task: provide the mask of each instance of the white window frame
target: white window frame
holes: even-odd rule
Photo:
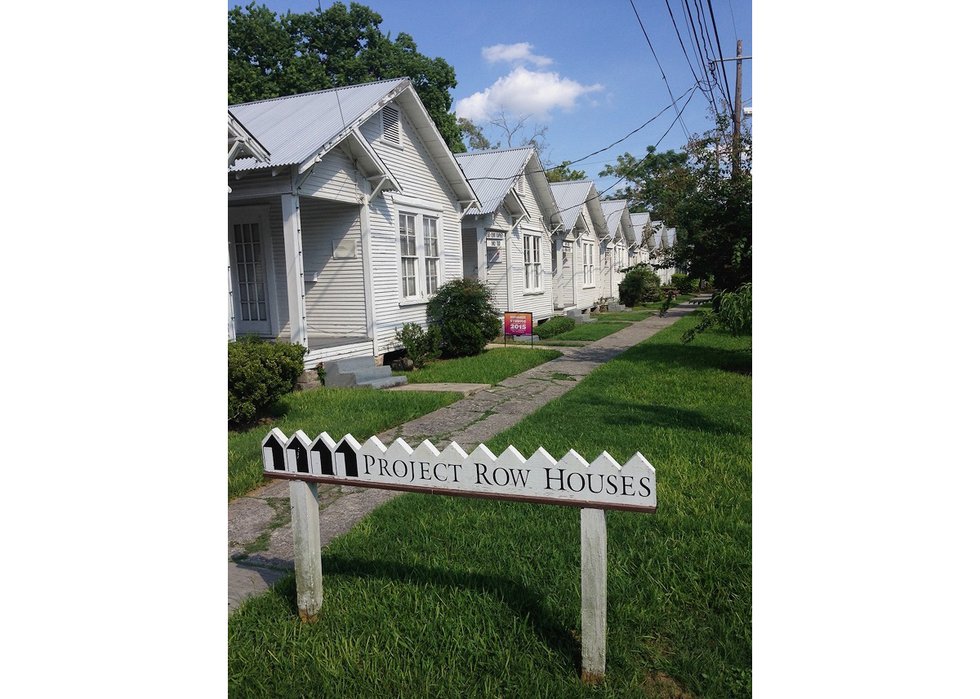
[[[415,208],[399,206],[396,212],[397,230],[399,290],[400,303],[404,305],[427,302],[436,292],[444,280],[444,242],[441,212],[435,209]],[[434,221],[435,231],[436,256],[427,255],[425,229],[428,221]],[[414,255],[406,255],[403,246],[403,221],[411,221],[411,225],[404,228],[411,228],[414,245]],[[436,274],[435,287],[430,289],[429,261],[434,261]],[[410,271],[414,278],[414,293],[408,293],[406,269]]]
[[[542,242],[542,235],[533,231],[522,230],[522,245],[524,268],[525,292],[542,292],[542,258],[541,254]],[[529,248],[529,242],[537,243]],[[531,283],[532,277],[535,283]]]
[[[591,288],[595,287],[595,243],[592,241],[583,241],[582,245],[583,253],[583,288]]]

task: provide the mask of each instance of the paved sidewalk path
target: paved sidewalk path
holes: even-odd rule
[[[698,307],[689,303],[671,309],[665,317],[654,315],[583,347],[557,347],[564,355],[483,390],[472,393],[450,405],[379,434],[378,438],[387,445],[399,436],[413,446],[428,438],[440,450],[454,440],[467,452],[513,425],[542,406],[575,387],[580,380],[600,365],[671,324]],[[292,534],[290,526],[288,481],[275,480],[230,503],[228,507],[229,572],[229,614],[247,597],[264,591],[293,568]],[[336,537],[347,532],[370,511],[400,494],[393,491],[319,484],[321,545],[326,546]]]

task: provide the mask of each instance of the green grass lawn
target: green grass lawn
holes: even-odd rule
[[[608,511],[608,632],[606,681],[591,689],[579,682],[579,512],[573,508],[406,494],[380,508],[324,551],[324,604],[318,623],[306,626],[297,619],[293,577],[287,577],[268,593],[246,602],[229,620],[229,696],[396,697],[747,697],[751,695],[751,341],[708,331],[689,346],[679,343],[682,332],[700,320],[694,313],[597,369],[572,390],[489,442],[495,453],[512,443],[527,456],[541,444],[555,456],[573,448],[590,460],[605,449],[622,462],[640,450],[657,468],[659,512],[652,514]]]
[[[260,440],[276,425],[288,435],[301,428],[312,438],[324,430],[336,440],[348,433],[361,440],[454,402],[463,396],[459,393],[433,392],[397,392],[359,388],[323,388],[286,395],[279,405],[272,422],[242,431],[228,431],[228,498],[240,497],[263,482],[261,459]]]
[[[652,309],[642,309],[644,310],[619,311],[600,313],[594,313],[590,316],[598,321],[596,322],[619,321],[634,322],[643,320],[659,312]]]
[[[556,335],[546,341],[594,341],[618,331],[632,324],[628,322],[620,322],[608,321],[610,322],[579,323],[570,331]]]
[[[558,357],[561,353],[555,350],[520,348],[492,348],[476,356],[444,360],[434,360],[421,369],[410,372],[392,372],[407,377],[409,383],[433,383],[450,382],[495,384],[504,379],[521,373],[538,365]]]

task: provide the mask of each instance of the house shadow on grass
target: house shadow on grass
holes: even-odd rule
[[[699,412],[667,405],[636,403],[626,403],[618,401],[592,400],[591,405],[601,409],[597,426],[619,427],[633,425],[646,428],[654,427],[686,430],[724,436],[742,436],[751,434],[749,430],[732,423],[719,422],[708,418]]]
[[[716,369],[750,376],[752,369],[752,350],[733,350],[699,346],[696,339],[690,344],[649,344],[636,346],[630,350],[629,359],[633,361],[696,369]]]
[[[458,572],[450,570],[420,566],[410,566],[390,561],[340,558],[324,555],[322,559],[324,575],[379,579],[416,585],[430,585],[446,588],[466,589],[487,593],[508,607],[517,618],[526,619],[539,638],[579,673],[581,666],[581,651],[580,644],[569,631],[561,626],[545,612],[538,595],[522,584],[501,576]],[[297,613],[295,581],[294,575],[290,575],[288,580],[281,581],[276,587],[276,592],[287,596],[293,611]]]

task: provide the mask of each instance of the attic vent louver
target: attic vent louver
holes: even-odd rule
[[[392,143],[400,143],[399,118],[398,110],[394,107],[390,106],[385,106],[382,110],[382,118],[384,139]]]

